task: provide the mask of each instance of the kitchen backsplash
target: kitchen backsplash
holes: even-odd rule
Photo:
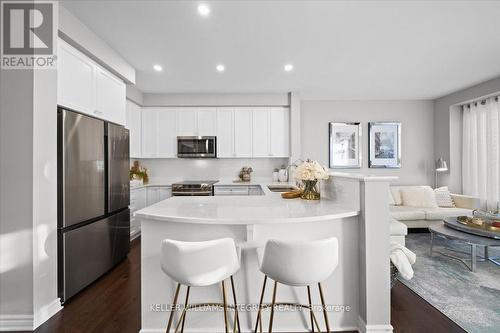
[[[251,166],[253,170],[251,175],[253,179],[271,179],[272,175],[273,169],[288,164],[288,158],[261,158],[257,159],[131,159],[131,166],[134,160],[139,160],[141,165],[148,169],[150,183],[160,183],[164,181],[169,182],[181,180],[194,180],[229,179],[236,178],[240,170],[243,166]]]

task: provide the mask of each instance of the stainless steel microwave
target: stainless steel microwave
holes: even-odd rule
[[[177,157],[182,158],[217,158],[216,147],[216,136],[177,136]]]

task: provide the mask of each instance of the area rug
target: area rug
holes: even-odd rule
[[[468,332],[475,333],[500,333],[500,267],[491,262],[478,262],[476,272],[471,272],[460,262],[435,253],[431,257],[429,253],[430,234],[409,234],[406,239],[406,246],[417,254],[417,261],[413,267],[415,272],[413,279],[409,281],[399,278],[403,283]],[[448,244],[455,249],[466,251],[468,247],[453,242]],[[500,255],[500,250],[491,248],[490,253],[491,257]],[[444,242],[438,238],[435,244],[439,245],[434,249],[441,250]],[[477,251],[482,255],[482,247]]]

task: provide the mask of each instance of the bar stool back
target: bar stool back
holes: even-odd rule
[[[227,307],[234,308],[235,312],[233,332],[240,331],[236,297],[234,285],[233,276],[239,269],[240,265],[234,240],[229,238],[215,240],[196,242],[187,242],[168,239],[163,240],[161,244],[161,268],[165,274],[173,280],[177,282],[177,286],[167,326],[166,332],[169,333],[171,327],[181,285],[187,286],[186,292],[185,305],[180,318],[175,328],[176,333],[180,327],[180,332],[183,332],[187,309],[210,306],[219,306],[224,308],[224,316],[225,332],[229,333],[229,328],[227,312]],[[192,305],[188,305],[190,288],[209,286],[221,282],[223,303],[201,303]],[[226,297],[225,280],[230,279],[233,296],[234,305],[230,306],[227,305]]]
[[[259,307],[255,329],[256,333],[260,323],[260,330],[262,333],[262,327],[261,312],[266,283],[268,277],[275,281],[274,284],[269,326],[269,332],[272,332],[275,305],[280,304],[297,305],[309,309],[310,315],[312,332],[316,331],[314,325],[321,332],[312,307],[310,286],[317,283],[319,291],[325,323],[326,331],[330,332],[329,324],[321,282],[327,279],[334,271],[338,264],[338,242],[337,238],[328,238],[326,239],[311,241],[292,241],[270,240],[266,243],[265,249],[258,249],[259,264],[261,272],[265,274],[260,300]],[[290,286],[300,286],[307,287],[308,295],[309,305],[282,303],[276,303],[276,293],[278,282]]]

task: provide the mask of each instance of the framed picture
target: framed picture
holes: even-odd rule
[[[369,122],[369,168],[401,168],[401,122]]]
[[[330,140],[329,143],[329,168],[361,168],[362,159],[361,150],[361,143],[360,139],[362,134],[361,125],[359,122],[351,123],[344,123],[330,122],[329,127]]]

